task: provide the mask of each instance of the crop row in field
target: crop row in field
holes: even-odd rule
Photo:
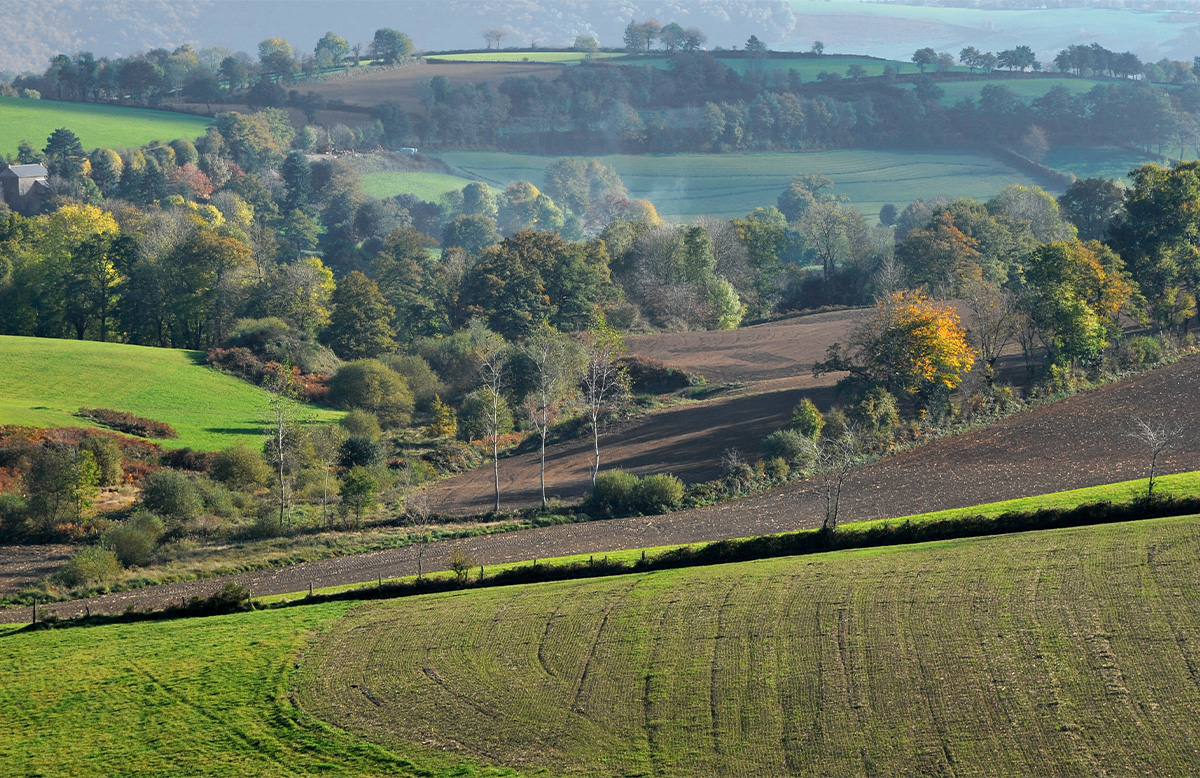
[[[167,141],[178,138],[193,139],[204,134],[211,119],[163,111],[84,103],[0,97],[0,153],[15,154],[20,141],[27,140],[37,149],[41,149],[52,132],[63,127],[70,129],[79,137],[85,149],[100,147],[120,148],[141,146],[156,140]]]
[[[755,208],[774,204],[793,176],[804,173],[821,173],[834,180],[834,191],[848,196],[854,206],[873,216],[887,202],[904,205],[916,198],[928,199],[936,196],[989,198],[1012,183],[1031,184],[1029,177],[993,157],[967,152],[930,152],[855,150],[802,153],[764,153],[725,155],[686,154],[645,156],[613,155],[597,158],[617,169],[632,196],[651,200],[662,215],[676,219],[705,214],[739,218]],[[447,152],[440,155],[449,165],[502,187],[515,180],[528,180],[540,185],[551,157],[498,152]]]
[[[427,742],[518,768],[539,766],[580,775],[769,775],[988,774],[992,775],[1187,774],[1200,766],[1200,692],[1193,669],[1200,660],[1200,521],[1184,518],[691,569],[587,581],[424,597],[362,607],[319,638],[302,668],[299,700],[305,709],[338,727],[390,746]]]
[[[245,443],[258,447],[267,412],[267,393],[245,382],[204,366],[204,353],[188,351],[85,341],[0,336],[0,423],[48,427],[94,427],[90,421],[72,415],[82,407],[115,409],[170,424],[180,434],[178,439],[162,441],[168,447],[187,446],[208,451]],[[334,411],[310,406],[305,411],[316,421],[331,421],[341,415]]]

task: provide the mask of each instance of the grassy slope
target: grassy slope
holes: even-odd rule
[[[178,138],[193,139],[203,134],[211,119],[162,111],[82,103],[0,97],[0,153],[15,154],[20,140],[27,140],[36,148],[42,148],[50,134],[57,128],[66,127],[78,135],[84,148],[89,150],[100,146],[116,148],[141,146],[154,140],[167,141]]]
[[[806,153],[766,153],[723,155],[686,154],[646,156],[612,155],[598,158],[615,167],[633,196],[651,200],[662,215],[680,219],[705,213],[728,217],[743,216],[757,206],[773,205],[793,175],[803,173],[823,173],[835,181],[834,191],[849,195],[854,206],[873,216],[885,202],[905,205],[913,199],[943,196],[989,198],[1010,184],[1031,182],[1025,175],[991,157],[967,153],[853,150]],[[447,163],[501,186],[522,179],[541,185],[545,168],[554,157],[498,152],[448,152],[440,155]]]
[[[243,442],[259,446],[268,394],[242,381],[203,366],[203,353],[96,342],[0,336],[0,424],[18,424],[45,427],[95,425],[72,415],[81,407],[111,408],[171,424],[181,436],[177,440],[161,441],[169,447],[186,446],[208,450],[224,448]],[[306,408],[319,420],[331,421],[340,415],[328,409]]]
[[[757,64],[743,58],[721,57],[718,52],[718,61],[742,75],[760,66],[764,72],[778,72],[797,71],[804,82],[816,81],[820,72],[836,73],[846,78],[849,66],[856,64],[862,66],[868,76],[881,76],[888,65],[892,66],[898,74],[919,74],[921,69],[911,62],[880,59],[872,57],[844,55],[829,55],[818,57],[781,57],[766,59]],[[670,58],[664,57],[646,57],[618,62],[623,65],[646,66],[665,69],[670,66]],[[969,72],[969,68],[956,66],[950,69],[954,72]]]
[[[363,176],[362,185],[363,192],[370,196],[380,198],[390,197],[399,194],[411,194],[427,202],[438,202],[444,194],[453,190],[459,190],[471,183],[472,179],[438,173],[389,171],[368,173]]]
[[[1200,769],[1200,692],[1194,669],[1200,661],[1200,521],[1184,518],[747,563],[586,581],[414,598],[364,606],[328,632],[310,652],[301,674],[300,705],[329,722],[385,743],[434,742],[516,766],[542,765],[579,775],[962,775],[1191,774]]]
[[[343,604],[163,623],[148,623],[46,632],[0,635],[0,771],[6,775],[137,776],[374,776],[414,774],[416,766],[392,753],[325,726],[296,710],[288,700],[290,668],[309,637],[347,609]],[[497,775],[498,771],[460,772],[445,759],[424,760],[422,775]]]

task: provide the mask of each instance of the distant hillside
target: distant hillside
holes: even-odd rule
[[[179,439],[160,441],[168,448],[184,446],[206,450],[222,449],[242,443],[260,447],[267,408],[267,392],[202,365],[204,353],[99,342],[0,336],[0,424],[17,424],[44,427],[95,427],[90,421],[72,415],[81,408],[109,408],[168,423],[179,433]],[[331,421],[341,415],[333,410],[309,407],[307,411],[318,421]]]
[[[742,46],[752,33],[774,48],[807,50],[814,40],[822,40],[827,50],[907,59],[915,48],[929,46],[955,53],[966,44],[993,51],[1025,43],[1045,58],[1070,44],[1095,42],[1118,51],[1130,50],[1151,62],[1166,56],[1187,61],[1200,52],[1200,26],[1193,15],[1079,8],[1024,11],[928,7],[822,0],[529,0],[508,3],[503,0],[81,0],[0,0],[0,25],[6,33],[0,51],[0,71],[42,70],[53,54],[88,50],[101,57],[190,43],[198,47],[223,45],[253,53],[262,38],[283,37],[307,52],[324,33],[331,30],[353,42],[367,43],[377,27],[395,27],[408,33],[420,49],[437,50],[482,47],[481,30],[494,26],[507,30],[502,46],[562,46],[581,34],[595,36],[605,46],[623,46],[623,32],[630,19],[651,19],[698,27],[707,34],[709,48]]]

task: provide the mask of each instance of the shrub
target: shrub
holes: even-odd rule
[[[619,469],[615,469],[598,474],[592,490],[591,501],[592,505],[602,513],[611,516],[625,512],[633,505],[638,483],[638,478],[635,474]]]
[[[198,478],[195,482],[196,487],[199,492],[206,512],[213,515],[225,518],[234,517],[237,513],[232,492],[224,485],[205,478]]]
[[[192,519],[203,510],[203,501],[201,493],[192,479],[182,473],[172,470],[161,470],[147,477],[143,482],[142,501],[143,506],[157,514],[179,520]]]
[[[845,412],[838,408],[834,408],[825,414],[825,425],[822,431],[823,436],[829,440],[838,440],[844,438],[849,432],[851,427],[851,423]]]
[[[172,439],[178,438],[178,433],[168,424],[110,409],[91,409],[81,408],[75,415],[91,420],[101,425],[117,431],[143,438]]]
[[[436,396],[445,391],[445,386],[424,358],[418,355],[389,355],[382,360],[387,366],[405,379],[417,406],[421,408],[428,408]]]
[[[76,553],[59,572],[58,576],[63,583],[72,588],[99,586],[113,581],[121,574],[122,565],[113,551],[97,546],[90,546]]]
[[[144,510],[137,510],[130,518],[125,521],[127,525],[135,527],[157,541],[164,531],[164,524],[161,518],[151,512]]]
[[[635,394],[665,394],[689,387],[692,383],[690,377],[683,371],[667,366],[660,361],[644,357],[631,355],[620,358],[620,366],[626,370],[629,378],[631,392]]]
[[[207,452],[199,451],[184,447],[185,448],[174,449],[163,453],[161,461],[164,466],[177,470],[185,470],[202,473],[208,471],[209,465],[209,456]]]
[[[781,483],[786,482],[790,473],[790,467],[787,461],[781,457],[774,457],[764,461],[764,475],[774,483]]]
[[[470,389],[477,379],[478,368],[470,335],[464,331],[447,337],[425,338],[415,342],[415,350],[424,359],[447,386],[451,397],[460,397]]]
[[[371,472],[361,467],[352,467],[343,480],[340,491],[342,501],[340,505],[341,512],[345,515],[353,512],[357,523],[361,524],[362,514],[374,506],[376,497],[380,484]]]
[[[240,489],[267,483],[271,476],[271,471],[260,453],[243,444],[238,446],[215,453],[211,456],[210,473],[214,479],[231,487]]]
[[[890,441],[900,420],[896,398],[882,387],[876,386],[868,389],[857,403],[852,406],[848,414],[852,420],[862,431],[880,441]]]
[[[806,467],[812,462],[816,455],[816,449],[813,440],[800,432],[792,429],[782,429],[772,433],[764,440],[762,447],[765,459],[780,458],[790,465]]]
[[[91,453],[98,468],[100,485],[110,487],[120,485],[124,475],[122,467],[123,456],[120,448],[114,439],[106,435],[92,435],[85,438],[81,443],[81,450],[85,450]]]
[[[680,479],[670,474],[654,474],[642,478],[636,485],[634,492],[634,508],[646,514],[655,514],[664,513],[678,507],[682,501],[684,493],[684,485]]]
[[[383,434],[378,418],[372,413],[361,409],[350,410],[338,423],[350,434],[377,439]]]
[[[369,437],[358,435],[352,435],[345,441],[340,449],[338,463],[340,467],[347,468],[361,467],[366,468],[374,468],[382,466],[386,459],[385,453],[381,443]]]
[[[336,406],[348,409],[358,408],[370,411],[377,416],[382,427],[389,428],[406,425],[410,422],[414,404],[413,396],[404,377],[389,368],[377,359],[364,359],[347,363],[340,368],[329,382],[329,398]]]
[[[789,427],[814,441],[818,439],[825,424],[825,418],[811,400],[807,398],[803,398],[793,411],[790,421]]]
[[[124,567],[143,566],[149,561],[157,544],[155,539],[142,529],[126,521],[105,534],[103,541],[103,547],[113,552]]]
[[[457,416],[452,408],[441,400],[440,396],[435,395],[430,411],[431,415],[430,423],[423,431],[425,435],[432,438],[449,437],[456,436],[458,428]]]
[[[482,440],[488,433],[488,420],[492,410],[492,393],[490,389],[483,389],[467,395],[459,411],[457,433],[458,438],[465,441]],[[513,430],[513,418],[511,410],[504,398],[499,397],[497,432],[502,436]]]

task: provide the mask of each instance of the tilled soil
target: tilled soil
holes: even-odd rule
[[[843,520],[852,521],[905,515],[1145,477],[1148,458],[1144,446],[1126,437],[1136,416],[1184,424],[1190,430],[1200,429],[1200,357],[1191,357],[1168,367],[1022,413],[984,428],[945,438],[857,469],[849,479],[843,504]],[[424,550],[424,570],[445,569],[449,555],[459,548],[486,565],[571,554],[732,538],[812,527],[820,523],[822,511],[816,482],[803,481],[763,494],[710,507],[661,516],[590,522],[432,544]],[[412,547],[301,564],[285,568],[168,585],[89,599],[88,607],[94,613],[161,607],[214,591],[230,580],[250,586],[256,597],[368,580],[417,573],[417,549]],[[1200,468],[1200,439],[1190,434],[1160,462],[1161,472],[1181,472]],[[41,607],[39,611],[69,617],[83,613],[84,603],[77,601]],[[17,622],[30,618],[28,607],[0,612],[0,621]]]

